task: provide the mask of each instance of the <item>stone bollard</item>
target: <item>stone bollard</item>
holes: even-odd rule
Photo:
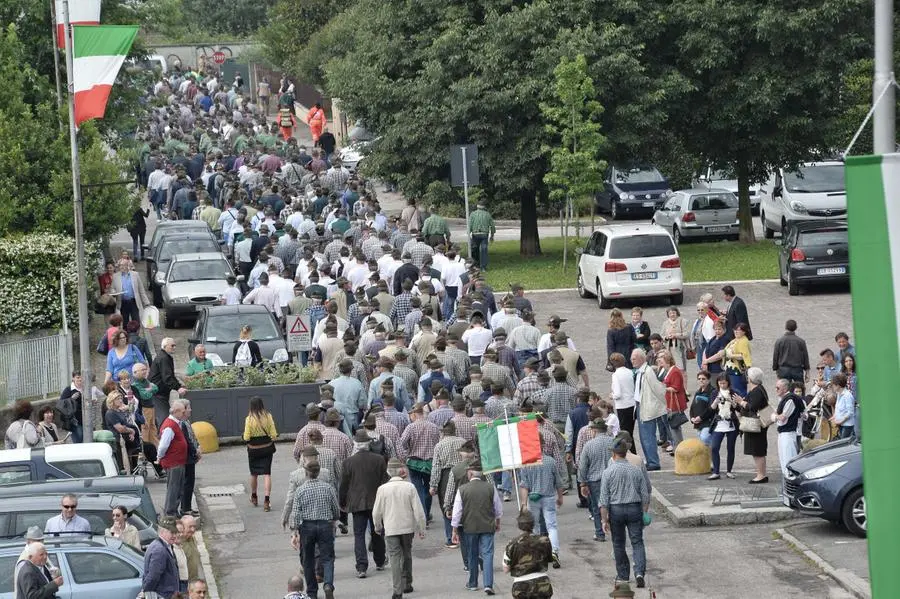
[[[675,453],[675,475],[695,475],[706,474],[711,471],[711,457],[710,448],[697,438],[686,439],[678,444]]]
[[[217,431],[213,425],[207,422],[192,422],[192,428],[197,439],[200,445],[201,450],[203,454],[213,453],[219,450],[219,444]]]

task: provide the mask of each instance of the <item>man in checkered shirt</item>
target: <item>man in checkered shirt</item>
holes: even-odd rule
[[[532,357],[527,360],[523,366],[523,371],[525,375],[518,383],[513,397],[517,404],[521,405],[524,400],[529,399],[542,388],[538,380],[538,372],[540,361],[538,357]]]
[[[412,239],[411,235],[407,230],[406,225],[401,223],[397,229],[390,235],[389,241],[393,248],[394,248],[402,252],[404,245]]]
[[[503,418],[507,412],[511,412],[513,416],[515,409],[510,399],[503,394],[504,390],[501,384],[492,381],[490,387],[491,395],[485,403],[485,413],[493,419]]]
[[[391,442],[395,449],[399,442],[401,434],[397,427],[385,418],[385,409],[380,405],[375,404],[370,410],[369,414],[366,418],[366,422],[369,422],[370,418],[374,419],[374,429],[377,434],[382,435]]]
[[[349,170],[342,166],[340,159],[334,158],[330,169],[325,173],[324,180],[324,184],[333,192],[341,193],[345,190],[346,185],[350,178],[350,174]]]
[[[393,372],[394,375],[399,377],[403,380],[412,402],[414,403],[418,394],[419,375],[416,372],[409,364],[409,360],[410,352],[404,348],[400,348],[393,354],[396,361]]]
[[[330,407],[326,413],[325,422],[325,428],[322,432],[324,446],[334,451],[338,460],[342,462],[352,454],[353,444],[349,437],[341,431],[340,427],[342,421],[339,410]]]
[[[446,514],[451,505],[445,502],[444,492],[452,475],[450,470],[461,461],[459,450],[467,441],[458,436],[455,425],[452,421],[448,421],[441,429],[442,435],[441,439],[434,448],[434,454],[429,485],[429,492],[432,497],[437,495],[443,520],[446,540],[445,548],[457,548],[457,544],[451,542],[452,528]]]
[[[575,399],[576,389],[567,383],[568,372],[562,367],[557,367],[552,374],[554,381],[550,385],[542,397],[545,405],[545,410],[548,416],[553,423],[561,432],[564,431],[566,419],[569,413],[575,406]]]
[[[395,407],[395,400],[394,393],[390,391],[385,391],[382,398],[384,409],[384,420],[396,427],[401,436],[410,422],[409,416],[406,413],[397,411]]]
[[[302,450],[310,444],[309,435],[312,430],[324,431],[325,427],[319,420],[321,410],[318,405],[311,403],[306,405],[306,410],[308,422],[298,432],[293,449],[293,455],[295,460],[299,462]]]
[[[387,232],[376,233],[374,230],[370,230],[368,235],[361,243],[361,250],[367,261],[378,261],[384,254],[383,246],[387,240]]]
[[[338,519],[339,511],[337,494],[332,485],[318,480],[320,469],[319,463],[313,462],[306,467],[307,481],[296,489],[290,521],[292,531],[291,545],[300,552],[308,590],[313,597],[317,595],[318,583],[315,571],[316,557],[317,552],[324,571],[324,582],[323,589],[327,599],[334,599],[334,522]]]
[[[467,377],[471,363],[467,353],[455,347],[452,343],[448,343],[448,338],[442,335],[435,341],[434,347],[436,356],[444,365],[445,374],[453,381],[456,391],[461,389],[467,384]]]
[[[338,486],[341,479],[343,468],[342,462],[338,460],[334,451],[328,448],[323,445],[323,436],[321,430],[316,429],[309,432],[309,442],[308,446],[316,449],[318,453],[318,461],[321,467],[331,473],[332,477],[332,482],[337,492]]]
[[[440,431],[437,426],[427,420],[424,413],[424,404],[418,402],[410,412],[411,422],[405,429],[401,437],[398,447],[398,457],[407,463],[410,480],[416,488],[423,506],[426,516],[426,521],[431,521],[431,506],[432,500],[428,489],[434,449],[440,439]]]
[[[466,413],[466,402],[463,398],[453,399],[451,406],[454,412],[453,418],[450,420],[455,424],[456,430],[456,435],[468,441],[474,441],[476,436],[475,423]]]
[[[571,480],[569,474],[569,467],[565,459],[565,438],[553,424],[546,419],[543,415],[539,415],[538,420],[539,424],[538,428],[540,434],[546,441],[544,452],[554,458],[558,474],[567,487],[572,488]],[[523,402],[522,413],[528,413],[533,412],[533,407],[530,401]]]
[[[482,357],[481,371],[484,379],[488,379],[501,385],[503,389],[510,392],[510,396],[515,390],[515,384],[512,378],[510,371],[507,367],[503,366],[498,363],[498,353],[492,348],[488,348],[484,353]]]
[[[402,286],[403,291],[398,295],[395,298],[389,317],[394,324],[396,328],[403,328],[406,318],[413,309],[412,302],[413,297],[411,293],[413,282],[407,279],[403,281]],[[413,334],[410,330],[409,335]]]
[[[433,248],[425,243],[421,234],[418,234],[414,241],[405,245],[403,253],[408,253],[411,255],[413,264],[417,269],[421,269],[424,264],[427,257],[431,257],[435,254]]]
[[[340,258],[341,254],[341,249],[347,247],[350,252],[349,238],[336,238],[327,244],[324,251],[326,264],[332,264]]]
[[[483,391],[483,386],[482,382],[483,378],[481,367],[476,364],[472,364],[469,369],[469,375],[471,382],[464,387],[461,393],[463,397],[470,405],[475,399],[479,399]]]

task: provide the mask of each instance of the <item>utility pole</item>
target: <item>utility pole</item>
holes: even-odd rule
[[[878,101],[873,113],[873,146],[874,154],[887,154],[896,152],[895,95],[893,65],[893,0],[875,0],[875,43],[873,101]]]
[[[84,439],[89,442],[93,440],[93,431],[94,427],[92,406],[91,357],[89,333],[89,317],[87,295],[87,277],[83,215],[83,203],[80,180],[80,166],[75,119],[73,65],[73,30],[70,24],[69,0],[63,0],[63,12],[65,36],[65,50],[71,159],[71,167],[73,183],[73,197],[76,249],[78,326],[79,340],[80,367],[83,378],[82,407],[82,419]]]

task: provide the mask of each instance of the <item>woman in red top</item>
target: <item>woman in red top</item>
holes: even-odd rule
[[[666,394],[667,412],[666,421],[669,425],[669,436],[670,442],[665,449],[668,453],[673,454],[677,446],[683,439],[681,427],[687,419],[675,426],[671,425],[672,414],[683,413],[687,408],[687,398],[684,375],[683,371],[676,366],[674,358],[669,351],[661,351],[657,356],[657,364],[660,368],[658,377],[666,384]]]

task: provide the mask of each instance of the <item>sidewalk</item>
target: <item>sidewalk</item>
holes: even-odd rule
[[[780,528],[775,534],[805,558],[815,564],[857,599],[871,599],[871,595],[867,545],[866,539],[856,537],[848,532],[839,525],[818,519],[809,519]]]

